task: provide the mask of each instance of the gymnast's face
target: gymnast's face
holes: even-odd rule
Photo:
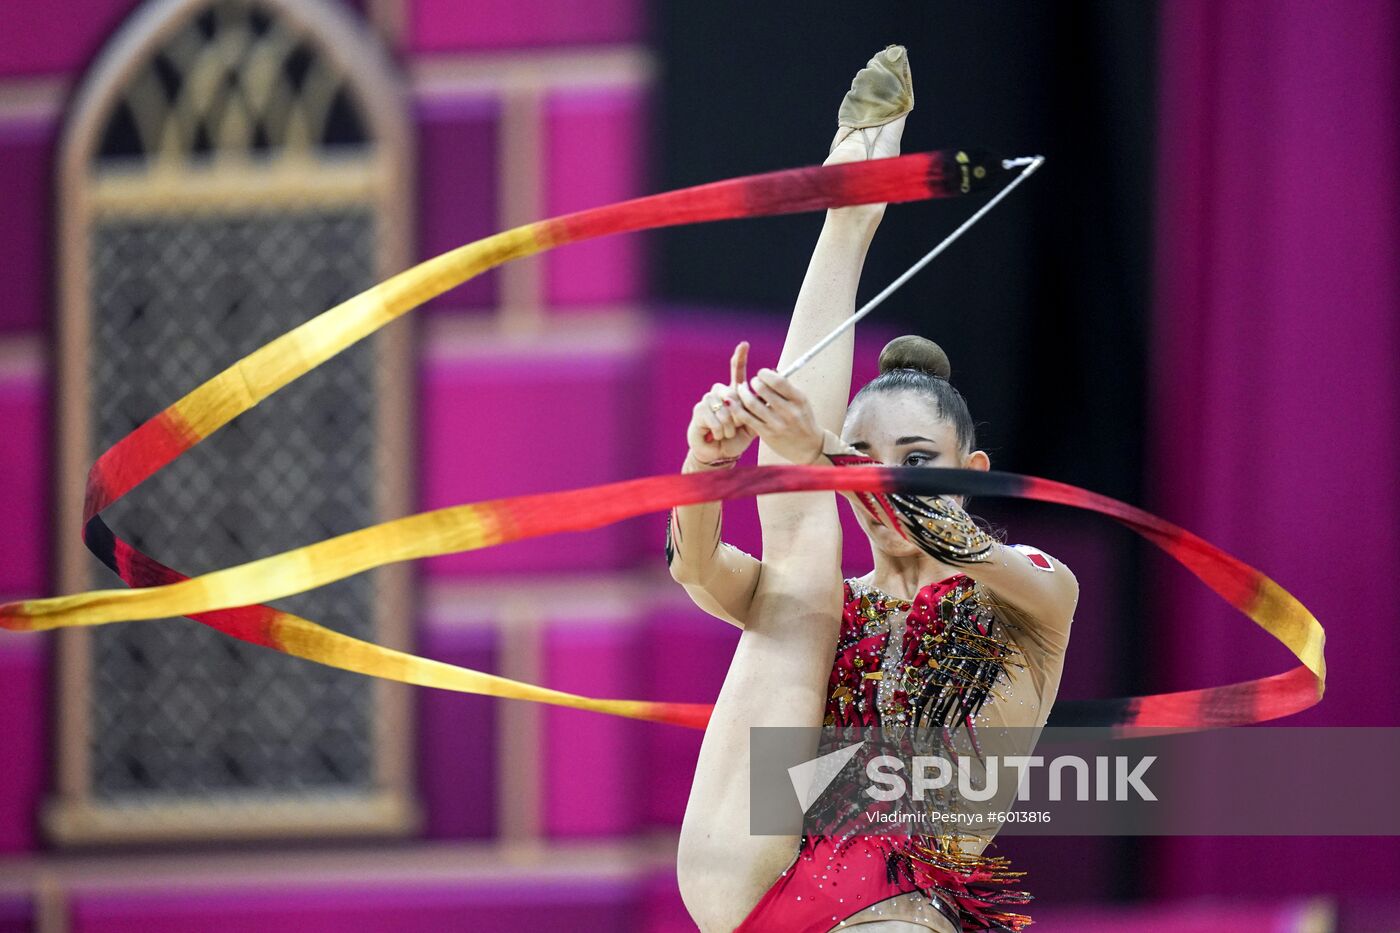
[[[955,426],[941,415],[935,402],[911,391],[896,391],[871,394],[863,397],[848,409],[841,438],[865,455],[875,458],[883,465],[988,470],[991,462],[984,450],[966,451],[959,445]],[[911,556],[922,552],[896,532],[870,518],[862,508],[854,508],[857,518],[873,545],[892,556]],[[961,505],[963,497],[954,497]]]

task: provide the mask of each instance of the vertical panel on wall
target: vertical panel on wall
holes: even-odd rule
[[[246,353],[403,267],[408,256],[408,132],[392,69],[382,51],[334,4],[317,0],[153,0],[119,29],[86,78],[66,123],[60,177],[60,574],[65,591],[120,583],[84,551],[77,537],[85,472],[96,454]],[[229,639],[188,620],[170,619],[64,633],[60,654],[58,793],[47,815],[48,831],[60,842],[412,831],[414,824],[407,689],[307,663]],[[115,534],[183,573],[204,572],[339,534],[407,511],[408,339],[401,322],[336,357],[221,430],[107,510]],[[280,602],[280,606],[358,637],[403,647],[409,616],[404,568],[388,568]]]
[[[644,195],[644,166],[648,134],[644,85],[560,88],[550,95],[545,105],[546,167],[546,214],[553,216]],[[642,238],[638,233],[572,245],[546,256],[546,298],[552,307],[622,304],[640,299],[643,281]]]

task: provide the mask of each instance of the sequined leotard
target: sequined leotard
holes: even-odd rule
[[[921,588],[912,602],[895,599],[857,580],[845,580],[843,616],[828,692],[826,724],[832,726],[936,725],[952,729],[1043,725],[1058,688],[1064,645],[1055,636],[1012,621],[1008,615],[991,611],[986,593],[967,576],[959,574]],[[734,933],[824,933],[862,912],[900,897],[899,918],[916,921],[936,911],[957,931],[1020,931],[1031,919],[1014,908],[1029,902],[1030,894],[1009,887],[1019,876],[1004,859],[961,848],[957,836],[852,835],[840,837],[804,835],[797,857]],[[903,639],[892,643],[891,631],[903,617]]]

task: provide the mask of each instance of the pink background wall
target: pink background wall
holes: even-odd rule
[[[1255,4],[1184,1],[1163,5],[1160,170],[1154,427],[1157,504],[1161,512],[1273,574],[1323,621],[1328,633],[1328,692],[1323,704],[1296,718],[1297,725],[1396,725],[1400,704],[1390,687],[1400,666],[1400,617],[1390,583],[1400,545],[1400,261],[1396,252],[1400,187],[1393,168],[1400,156],[1400,6],[1361,0],[1323,5],[1293,0]],[[1164,840],[1150,863],[1159,892],[1400,894],[1400,846],[1391,839],[1279,839],[1262,848],[1257,839]],[[1173,682],[1214,683],[1280,671],[1278,653],[1261,651],[1254,631],[1178,574],[1164,574],[1158,584],[1169,625],[1155,627]]]
[[[1269,570],[1317,612],[1329,629],[1330,694],[1307,724],[1394,725],[1398,704],[1386,687],[1400,659],[1387,562],[1400,544],[1395,459],[1400,450],[1400,281],[1394,259],[1400,82],[1394,62],[1400,19],[1396,6],[1355,0],[1336,5],[1175,0],[1163,4],[1158,301],[1154,313],[1153,508]],[[70,886],[72,931],[404,929],[515,929],[523,912],[545,929],[689,929],[663,848],[679,823],[700,738],[692,733],[558,710],[541,711],[537,782],[503,787],[496,755],[504,703],[424,691],[417,697],[419,794],[427,816],[419,868],[290,871],[285,885],[256,884],[251,861],[217,881],[172,883],[185,868],[153,859],[140,885],[103,862]],[[459,321],[489,321],[500,303],[500,274],[484,276],[420,311],[417,446],[413,453],[420,508],[557,488],[562,467],[573,486],[675,470],[684,454],[682,428],[697,394],[721,376],[734,342],[750,339],[756,361],[772,362],[781,346],[781,321],[707,309],[645,310],[645,240],[633,236],[566,248],[542,262],[544,328],[534,343],[472,342],[455,329]],[[566,601],[542,617],[540,676],[549,686],[604,695],[707,701],[714,698],[738,633],[698,612],[665,584],[661,515],[605,529],[425,562],[416,648],[425,655],[487,671],[503,671],[506,622],[492,606],[454,604],[450,587],[507,586],[553,567],[560,577],[655,585],[656,599],[627,608]],[[0,435],[7,441],[0,510],[10,531],[0,569],[0,599],[47,592],[51,585],[51,515],[52,160],[62,103],[46,112],[0,110],[0,236],[5,300],[0,303]],[[1391,841],[1179,839],[1142,843],[1144,884],[1164,902],[1149,909],[1039,909],[1037,931],[1297,930],[1306,922],[1304,895],[1342,896],[1355,919],[1395,892],[1400,850]],[[398,55],[406,73],[427,63],[498,61],[497,56],[643,51],[647,22],[642,1],[406,0]],[[422,258],[498,230],[504,100],[477,83],[409,95],[417,155],[416,244]],[[647,79],[562,80],[542,92],[538,201],[549,215],[644,193],[649,142]],[[49,782],[49,642],[43,637],[0,636],[0,854],[0,931],[31,929],[30,873],[49,859],[35,822]],[[1164,569],[1154,583],[1172,625],[1154,625],[1161,690],[1275,672],[1287,661],[1197,587]],[[134,2],[90,0],[67,4],[14,0],[0,29],[0,91],[51,80],[69,87]],[[1078,571],[1084,591],[1063,697],[1103,696],[1112,682],[1116,586],[1101,536],[1037,513],[1014,536],[1047,542]],[[1102,898],[1120,851],[1102,840],[1021,839],[1011,843],[1045,901]],[[501,802],[511,794],[537,795],[548,864],[455,862],[456,854],[501,841]],[[755,509],[747,503],[726,512],[727,538],[756,550]],[[598,308],[632,309],[626,327],[567,329]],[[856,381],[867,379],[885,331],[863,330]],[[619,846],[633,854],[588,868],[568,853]],[[848,569],[863,572],[870,558],[853,524],[846,537]],[[547,445],[521,431],[521,424],[546,426]]]

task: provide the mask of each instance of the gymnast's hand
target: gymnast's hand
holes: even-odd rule
[[[728,386],[716,382],[694,407],[687,433],[687,438],[692,459],[705,466],[726,465],[735,461],[753,441],[757,435],[752,429],[738,422],[735,415],[743,409],[735,386],[745,381],[749,344],[742,341],[736,348],[731,359],[731,382]]]
[[[736,387],[740,408],[733,414],[736,423],[754,433],[776,453],[793,464],[803,465],[815,463],[823,452],[824,434],[818,424],[810,402],[804,393],[775,370],[764,368],[759,371],[751,382],[742,378],[742,372],[737,373]]]

